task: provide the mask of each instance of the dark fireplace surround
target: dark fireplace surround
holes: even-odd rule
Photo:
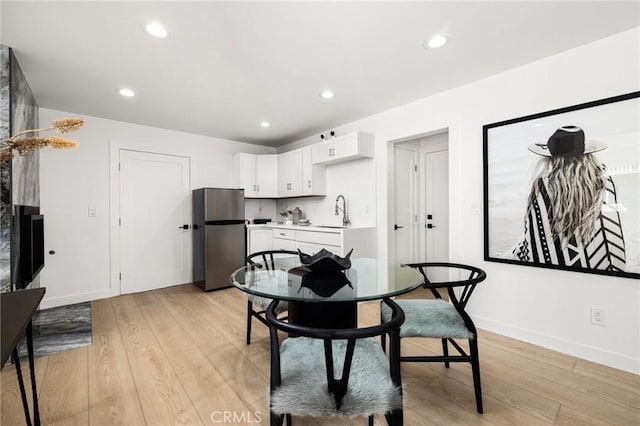
[[[44,259],[40,254],[41,237],[43,222],[39,208],[40,203],[39,184],[39,152],[35,151],[23,156],[16,155],[13,159],[0,164],[0,291],[4,292],[22,288],[40,287],[37,274]],[[3,139],[24,130],[38,128],[38,106],[14,53],[10,48],[0,44],[0,138]],[[36,248],[37,254],[32,251]],[[37,266],[33,265],[35,259]],[[32,239],[37,234],[36,240]]]

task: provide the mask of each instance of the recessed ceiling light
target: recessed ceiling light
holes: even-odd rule
[[[270,123],[267,121],[262,121],[260,124],[261,127],[266,128],[270,127]]]
[[[168,32],[166,28],[161,24],[156,22],[152,22],[154,23],[149,23],[145,28],[148,34],[158,38],[165,38],[168,36]]]
[[[124,97],[133,97],[135,96],[135,92],[134,91],[128,88],[122,88],[117,90],[120,95]]]
[[[330,99],[334,97],[334,93],[332,91],[328,90],[325,90],[321,93],[321,97],[325,99]]]
[[[447,43],[449,36],[445,34],[437,34],[423,44],[423,47],[433,49],[437,49],[442,47]]]

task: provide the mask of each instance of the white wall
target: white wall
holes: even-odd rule
[[[43,126],[55,119],[70,116],[80,116],[87,122],[84,128],[68,136],[81,143],[77,149],[69,151],[42,149],[40,160],[41,210],[45,216],[45,252],[55,250],[55,255],[45,254],[46,265],[40,276],[41,285],[48,289],[41,306],[45,308],[107,297],[118,293],[111,284],[113,279],[110,269],[110,168],[114,162],[110,159],[110,144],[121,148],[186,156],[191,158],[191,187],[230,187],[232,156],[233,152],[272,153],[274,149],[220,139],[92,117],[77,114],[40,108],[40,122]],[[97,217],[88,217],[88,207],[97,208]]]
[[[390,142],[430,133],[443,129],[449,129],[450,182],[450,260],[479,266],[487,272],[489,278],[477,288],[468,308],[479,327],[635,373],[640,373],[640,281],[631,279],[485,262],[483,258],[483,216],[471,214],[472,207],[481,206],[483,198],[482,155],[482,125],[640,90],[640,32],[637,28],[566,52],[337,128],[337,134],[357,130],[375,133],[376,157],[370,166],[376,168],[377,196],[370,193],[364,203],[375,203],[377,207],[378,241],[378,256],[387,257],[389,228],[388,223],[389,202],[392,198],[388,187]],[[589,306],[607,309],[607,324],[605,328],[589,325]],[[343,174],[339,186],[351,180],[366,183],[367,173],[363,176],[354,168],[352,172]],[[317,142],[315,135],[281,148],[280,152]]]

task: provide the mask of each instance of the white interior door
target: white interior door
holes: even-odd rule
[[[120,264],[121,272],[120,290],[121,294],[138,292],[190,282],[191,258],[190,230],[181,228],[183,224],[191,224],[190,159],[185,157],[125,150],[121,149],[119,153],[120,163]]]
[[[418,188],[418,170],[417,166],[418,148],[415,144],[403,143],[394,145],[394,170],[395,178],[394,199],[395,221],[393,227],[395,246],[395,261],[403,263],[410,263],[417,261],[418,243],[418,204],[417,200]]]
[[[449,258],[449,219],[449,213],[448,209],[449,199],[448,194],[449,190],[448,179],[448,150],[439,150],[441,151],[427,152],[424,155],[425,217],[424,235],[425,243],[425,259],[429,262],[447,262]]]

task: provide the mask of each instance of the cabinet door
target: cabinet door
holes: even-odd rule
[[[335,149],[334,149],[332,158],[334,157],[338,159],[356,156],[359,154],[359,132],[354,132],[338,137],[335,144]]]
[[[268,154],[266,155],[256,155],[256,182],[257,188],[256,195],[259,197],[278,197],[277,184],[277,155]]]
[[[302,150],[300,149],[278,155],[278,193],[280,197],[291,197],[303,195],[302,186]]]
[[[278,154],[277,163],[278,194],[281,197],[285,197],[289,196],[290,168],[290,158],[289,153]]]
[[[335,147],[334,141],[327,141],[312,145],[312,155],[314,164],[319,164],[324,163],[329,161],[333,158],[333,154]]]
[[[291,240],[278,238],[273,238],[273,249],[276,250],[290,250],[295,251],[296,249],[296,242],[295,240]]]
[[[302,147],[302,195],[326,195],[326,167],[315,165],[313,163],[312,150],[312,146]]]
[[[291,196],[298,196],[303,194],[302,177],[303,173],[302,156],[302,149],[298,149],[288,153],[289,155],[289,176],[290,192]]]
[[[272,229],[249,229],[248,247],[247,252],[249,254],[261,251],[271,250],[273,246]]]
[[[234,188],[243,188],[245,191],[245,197],[249,198],[256,197],[257,188],[256,181],[256,154],[236,153],[233,157],[233,164],[232,183]]]

